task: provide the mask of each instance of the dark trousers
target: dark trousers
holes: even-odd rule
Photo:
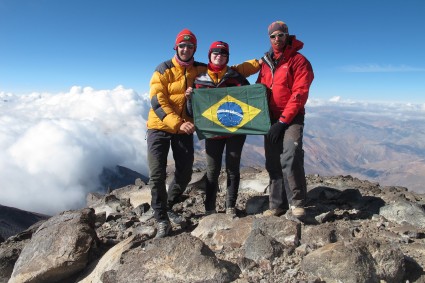
[[[183,193],[191,179],[192,173],[192,169],[194,158],[193,135],[181,134],[172,134],[167,132],[156,130],[148,130],[147,142],[148,148],[148,162],[150,173],[150,178],[149,183],[151,186],[151,194],[152,196],[151,205],[154,210],[154,216],[157,221],[168,220],[167,210],[171,209],[174,204],[178,202],[179,198]],[[170,146],[172,150],[175,163],[175,168],[174,177],[169,186],[168,195],[166,189],[166,175],[167,159]]]
[[[276,143],[271,143],[265,135],[264,141],[266,164],[266,168],[269,174],[270,180],[269,186],[270,192],[269,199],[270,205],[270,209],[282,208],[283,209],[288,209],[290,205],[297,206],[302,206],[305,204],[307,188],[304,167],[304,154],[302,142],[304,123],[304,115],[298,115],[289,126],[285,133],[283,138]]]
[[[206,139],[205,146],[207,158],[207,184],[206,188],[205,211],[216,209],[216,199],[219,186],[218,183],[218,179],[221,171],[222,159],[224,148],[226,148],[226,152],[225,161],[227,177],[227,184],[226,207],[235,207],[236,203],[240,180],[240,162],[242,149],[246,139],[246,135],[236,135],[225,138],[213,139]]]

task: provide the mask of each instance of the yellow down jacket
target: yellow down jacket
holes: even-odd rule
[[[151,108],[148,115],[147,128],[165,131],[171,133],[179,133],[180,126],[185,121],[193,122],[193,119],[186,114],[186,103],[185,92],[188,87],[193,87],[194,80],[199,74],[207,72],[207,65],[196,61],[190,66],[185,67],[179,65],[175,58],[171,59],[162,63],[157,67],[152,76],[150,83],[150,94]],[[259,71],[260,67],[257,60],[250,60],[235,67],[238,72],[247,77]]]

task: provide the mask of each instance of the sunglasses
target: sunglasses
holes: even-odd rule
[[[194,44],[188,43],[181,43],[177,45],[179,46],[178,47],[182,49],[186,48],[189,49],[194,49]]]
[[[285,35],[287,34],[285,33],[277,33],[279,34],[274,34],[270,35],[270,38],[273,39],[276,37],[281,38]]]
[[[212,54],[216,56],[220,55],[224,57],[228,57],[229,54],[225,51],[224,50],[222,51],[213,51]]]

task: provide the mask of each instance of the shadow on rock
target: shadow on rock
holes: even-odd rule
[[[358,189],[346,189],[342,191],[334,188],[323,186],[318,186],[309,191],[307,195],[307,215],[305,221],[306,224],[318,224],[343,219],[351,220],[360,219],[366,219],[370,218],[375,214],[379,214],[379,209],[385,205],[384,200],[378,197],[370,196],[363,196]]]

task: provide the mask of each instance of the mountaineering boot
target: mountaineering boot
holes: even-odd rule
[[[168,216],[171,221],[175,224],[179,225],[183,223],[185,221],[184,218],[173,211],[172,210],[168,210],[170,211],[167,211]]]
[[[305,209],[302,207],[291,206],[291,211],[293,216],[299,219],[304,217],[305,215]]]
[[[166,237],[169,233],[171,229],[171,225],[169,221],[165,220],[165,221],[158,222],[157,227],[157,232],[155,238],[161,238]]]

